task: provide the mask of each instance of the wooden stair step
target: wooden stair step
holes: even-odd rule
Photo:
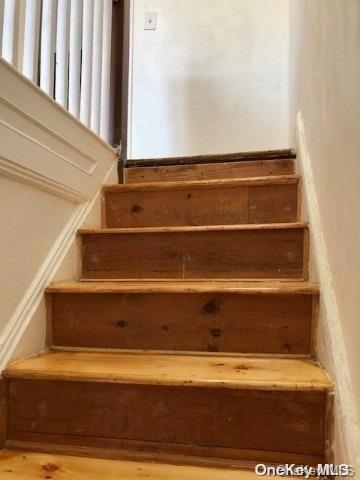
[[[50,352],[12,364],[3,372],[8,384],[9,398],[8,436],[7,446],[33,444],[61,445],[88,448],[106,448],[120,455],[119,450],[146,452],[159,459],[163,454],[212,459],[221,459],[231,465],[237,461],[259,461],[320,463],[324,461],[329,397],[331,383],[325,372],[316,362],[305,360],[211,357],[175,355],[126,354],[83,352]]]
[[[110,459],[101,459],[68,455],[51,454],[22,451],[1,450],[0,455],[0,476],[2,480],[43,480],[47,478],[57,480],[141,480],[145,479],[150,480],[254,480],[258,478],[253,470],[228,470],[212,468],[144,462],[114,460]],[[281,478],[279,477],[271,477],[277,480]],[[280,477],[287,479],[288,477]]]
[[[215,154],[175,157],[163,157],[140,159],[130,159],[126,160],[126,167],[134,167],[145,166],[145,167],[178,165],[197,164],[205,164],[214,163],[218,164],[224,162],[228,163],[242,161],[274,160],[291,159],[295,159],[296,155],[295,151],[291,149],[277,149],[272,150],[268,150],[244,152],[239,152]]]
[[[311,360],[283,359],[274,358],[270,359],[242,357],[223,357],[219,355],[215,357],[209,357],[182,355],[170,355],[115,353],[81,352],[48,352],[10,364],[5,370],[4,377],[11,378],[61,380],[108,383],[151,384],[173,386],[188,386],[214,388],[224,387],[230,389],[280,390],[327,391],[331,386],[328,376],[318,363]]]
[[[238,178],[243,178],[265,176],[290,175],[294,174],[294,160],[289,158],[281,159],[274,158],[266,160],[260,159],[232,161],[228,162],[224,159],[222,163],[217,163],[177,164],[159,166],[139,164],[132,164],[131,168],[124,168],[124,179],[127,184],[134,183],[157,182],[204,180]]]
[[[103,201],[104,225],[111,228],[116,227],[141,227],[195,225],[207,225],[279,223],[293,222],[297,220],[297,192],[299,176],[294,175],[239,179],[178,182],[168,182],[116,185],[111,185],[103,187]]]
[[[307,252],[308,236],[307,224],[302,223],[287,223],[283,224],[188,227],[127,228],[115,229],[79,230],[82,240],[82,279],[137,279],[174,278],[198,279],[221,278],[244,279],[284,279],[303,280],[307,278],[308,250]]]
[[[85,281],[77,282],[76,281],[51,283],[47,288],[45,292],[52,293],[124,293],[128,292],[139,293],[178,293],[194,292],[203,293],[220,291],[231,293],[250,293],[305,294],[318,294],[319,288],[316,284],[311,282],[281,281],[244,281],[223,279],[207,280],[184,280],[180,279],[154,280],[127,280],[122,279],[113,281],[93,281],[89,282]]]
[[[61,347],[127,349],[165,351],[208,352],[291,355],[312,355],[312,336],[318,301],[318,290],[315,284],[292,282],[171,281],[119,281],[115,282],[75,282],[55,284],[47,288],[49,328],[48,345]]]

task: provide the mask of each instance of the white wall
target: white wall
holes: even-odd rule
[[[318,336],[318,352],[321,360],[332,374],[336,383],[335,409],[336,413],[336,452],[338,460],[357,461],[360,469],[359,447],[360,389],[359,367],[360,363],[360,232],[359,224],[360,212],[359,182],[360,178],[360,65],[358,52],[360,43],[360,4],[358,0],[291,0],[291,45],[291,134],[294,135],[296,113],[299,112],[297,125],[299,156],[304,168],[305,181],[310,185],[308,212],[312,221],[318,213],[319,220],[313,223],[312,255],[321,284],[323,298]]]
[[[289,0],[132,0],[132,21],[129,114],[129,158],[147,158],[222,153],[283,148],[289,147],[288,128],[288,72]],[[158,12],[158,25],[155,31],[144,31],[144,12]]]

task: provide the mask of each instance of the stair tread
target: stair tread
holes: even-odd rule
[[[105,193],[112,192],[143,191],[180,189],[195,188],[206,188],[227,187],[256,186],[265,185],[288,184],[293,184],[299,181],[299,175],[279,175],[277,176],[263,176],[259,177],[237,178],[210,180],[173,181],[171,182],[148,182],[132,184],[114,184],[106,185],[102,188]]]
[[[51,454],[20,451],[2,450],[0,454],[0,476],[2,480],[41,480],[45,478],[52,478],[60,480],[83,480],[91,478],[93,480],[139,480],[145,478],[149,480],[251,480],[258,478],[253,470],[230,470],[215,468],[187,466],[156,463],[148,463],[137,461],[126,461],[80,457],[65,455]],[[281,477],[272,477],[276,479]]]
[[[8,378],[21,378],[111,383],[141,384],[202,387],[221,387],[235,389],[283,390],[324,391],[331,387],[330,379],[323,368],[316,361],[300,359],[258,358],[218,356],[214,357],[185,355],[161,355],[146,353],[128,353],[70,352],[61,351],[57,352],[46,352],[34,357],[15,362],[6,368],[4,376]]]
[[[77,230],[79,235],[96,234],[103,234],[140,233],[178,233],[185,232],[189,233],[193,232],[210,231],[228,231],[251,230],[265,230],[288,229],[302,229],[307,227],[307,222],[293,222],[291,223],[256,224],[227,225],[195,226],[160,227],[123,228],[106,228],[84,229]]]
[[[312,294],[316,294],[320,291],[315,283],[308,282],[286,281],[253,281],[219,280],[140,280],[93,281],[67,282],[52,283],[46,290],[49,293],[113,293],[132,292],[136,293],[147,292],[169,292],[173,293],[180,292],[205,292],[253,293],[292,294],[290,293]]]

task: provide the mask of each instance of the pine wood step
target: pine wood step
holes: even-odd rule
[[[188,386],[213,388],[224,387],[228,389],[281,390],[327,391],[331,385],[328,376],[318,363],[311,360],[283,359],[274,358],[270,359],[242,357],[209,357],[182,355],[170,355],[86,352],[46,352],[36,356],[15,362],[5,369],[4,376],[13,379],[17,378],[30,379],[63,380],[108,383],[150,384],[172,386]]]
[[[320,462],[324,460],[327,431],[328,399],[331,382],[322,368],[315,362],[302,360],[266,359],[170,355],[52,352],[18,362],[8,367],[4,373],[9,385],[8,441],[93,448],[104,448],[148,452],[154,455],[163,454],[222,459],[230,461]]]
[[[10,450],[2,450],[0,454],[0,476],[2,480],[42,480],[46,479],[61,480],[180,480],[254,480],[259,478],[253,470],[228,470],[213,468],[187,466],[166,464],[91,458],[87,457],[78,457],[71,455],[62,455]],[[271,477],[277,480],[281,478],[279,477]],[[280,477],[286,480],[288,477]]]
[[[115,227],[141,227],[164,226],[208,225],[280,223],[293,222],[297,220],[297,200],[298,176],[294,175],[245,179],[217,180],[182,182],[168,182],[104,186],[103,191],[103,203],[104,225],[111,228]]]
[[[135,183],[158,182],[202,180],[211,180],[237,178],[243,178],[263,176],[282,175],[289,175],[294,174],[294,161],[291,159],[274,159],[270,160],[257,160],[232,162],[214,163],[178,165],[158,166],[139,166],[124,169],[124,179],[126,184]]]
[[[81,230],[82,246],[82,279],[89,279],[182,279],[207,279],[211,278],[250,279],[283,279],[302,280],[307,278],[308,248],[308,231],[305,223],[288,223],[285,224],[190,227],[175,227],[124,229]]]
[[[116,282],[75,282],[52,285],[47,289],[49,328],[48,345],[62,347],[127,349],[165,351],[209,352],[261,354],[312,355],[313,333],[318,301],[318,289],[314,284],[291,282],[257,282],[151,281],[136,282],[120,281]]]

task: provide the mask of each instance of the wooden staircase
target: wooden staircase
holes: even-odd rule
[[[104,186],[103,190],[102,229],[79,231],[82,251],[82,281],[50,285],[46,292],[48,313],[47,335],[49,351],[10,365],[4,373],[8,390],[7,448],[107,458],[142,460],[224,468],[248,467],[254,463],[323,463],[330,459],[332,411],[330,379],[315,359],[314,340],[319,292],[317,286],[308,281],[308,227],[299,220],[299,183],[292,160],[271,158],[188,165],[136,166],[125,171],[125,185]]]

